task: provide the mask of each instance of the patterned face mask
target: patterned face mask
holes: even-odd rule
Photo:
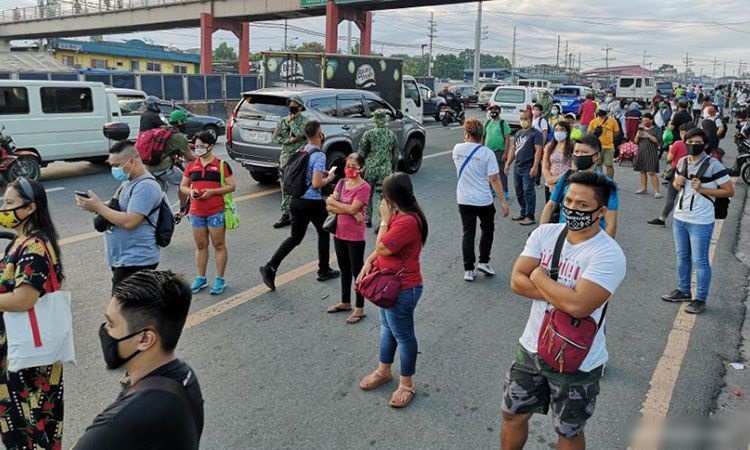
[[[570,231],[582,231],[592,226],[595,222],[593,214],[601,208],[599,207],[591,211],[584,211],[571,209],[564,206],[562,206],[562,212],[565,218],[567,226]]]

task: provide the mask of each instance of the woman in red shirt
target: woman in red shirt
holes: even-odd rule
[[[392,308],[380,310],[381,333],[379,363],[377,369],[361,381],[360,386],[363,390],[371,390],[391,380],[391,366],[394,360],[396,350],[399,349],[400,367],[400,379],[399,386],[390,399],[389,405],[395,408],[402,408],[408,405],[416,394],[412,378],[415,373],[418,345],[414,330],[414,311],[422,293],[422,278],[419,257],[428,234],[428,223],[414,195],[409,175],[399,172],[387,177],[382,184],[383,198],[380,204],[380,212],[381,222],[376,241],[376,248],[367,260],[358,278],[364,277],[374,269],[404,270],[399,297]]]
[[[192,284],[191,289],[194,294],[208,286],[206,275],[209,253],[208,248],[209,238],[215,250],[217,277],[210,293],[214,295],[220,295],[226,287],[226,282],[224,277],[228,254],[225,244],[225,207],[223,195],[234,192],[236,186],[231,167],[214,156],[213,151],[216,139],[211,133],[203,132],[197,138],[195,144],[195,154],[199,157],[186,167],[180,188],[181,192],[191,198],[189,215],[196,247],[196,264],[198,273]],[[221,182],[223,172],[224,183]]]

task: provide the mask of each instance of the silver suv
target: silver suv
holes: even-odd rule
[[[410,174],[416,173],[421,166],[426,134],[425,129],[411,117],[405,116],[374,93],[361,90],[310,88],[295,87],[291,88],[267,88],[245,93],[230,117],[227,134],[227,148],[229,156],[242,164],[259,183],[275,183],[278,179],[279,145],[273,142],[273,134],[279,121],[288,114],[287,100],[295,95],[301,97],[306,109],[303,113],[308,119],[320,122],[326,138],[322,150],[326,153],[328,167],[336,166],[339,177],[343,175],[346,155],[357,151],[362,135],[374,126],[369,119],[376,109],[388,109],[391,113],[390,128],[396,133],[401,151],[399,169]]]

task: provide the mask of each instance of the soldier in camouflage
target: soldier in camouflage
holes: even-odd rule
[[[372,121],[376,127],[364,133],[359,146],[359,152],[365,159],[365,172],[364,177],[371,187],[371,197],[366,209],[366,227],[372,227],[372,206],[374,200],[379,206],[382,196],[382,183],[385,178],[396,170],[398,159],[398,140],[396,134],[387,127],[389,120],[388,110],[378,109],[372,114]]]
[[[308,143],[304,133],[304,129],[308,119],[301,114],[305,109],[303,100],[298,96],[294,96],[288,100],[289,111],[289,115],[280,121],[274,133],[274,142],[282,145],[280,154],[279,165],[280,175],[283,179],[283,172],[291,155]],[[283,192],[283,181],[282,186],[281,218],[274,224],[274,228],[281,228],[291,224],[290,211],[290,206],[291,196],[287,193]]]

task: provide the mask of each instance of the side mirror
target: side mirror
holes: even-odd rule
[[[398,110],[396,112],[396,118],[399,119],[403,119],[404,115],[402,111]]]
[[[103,133],[106,138],[112,140],[116,141],[120,141],[124,140],[128,138],[130,134],[130,129],[128,124],[123,122],[108,122],[103,127]]]

